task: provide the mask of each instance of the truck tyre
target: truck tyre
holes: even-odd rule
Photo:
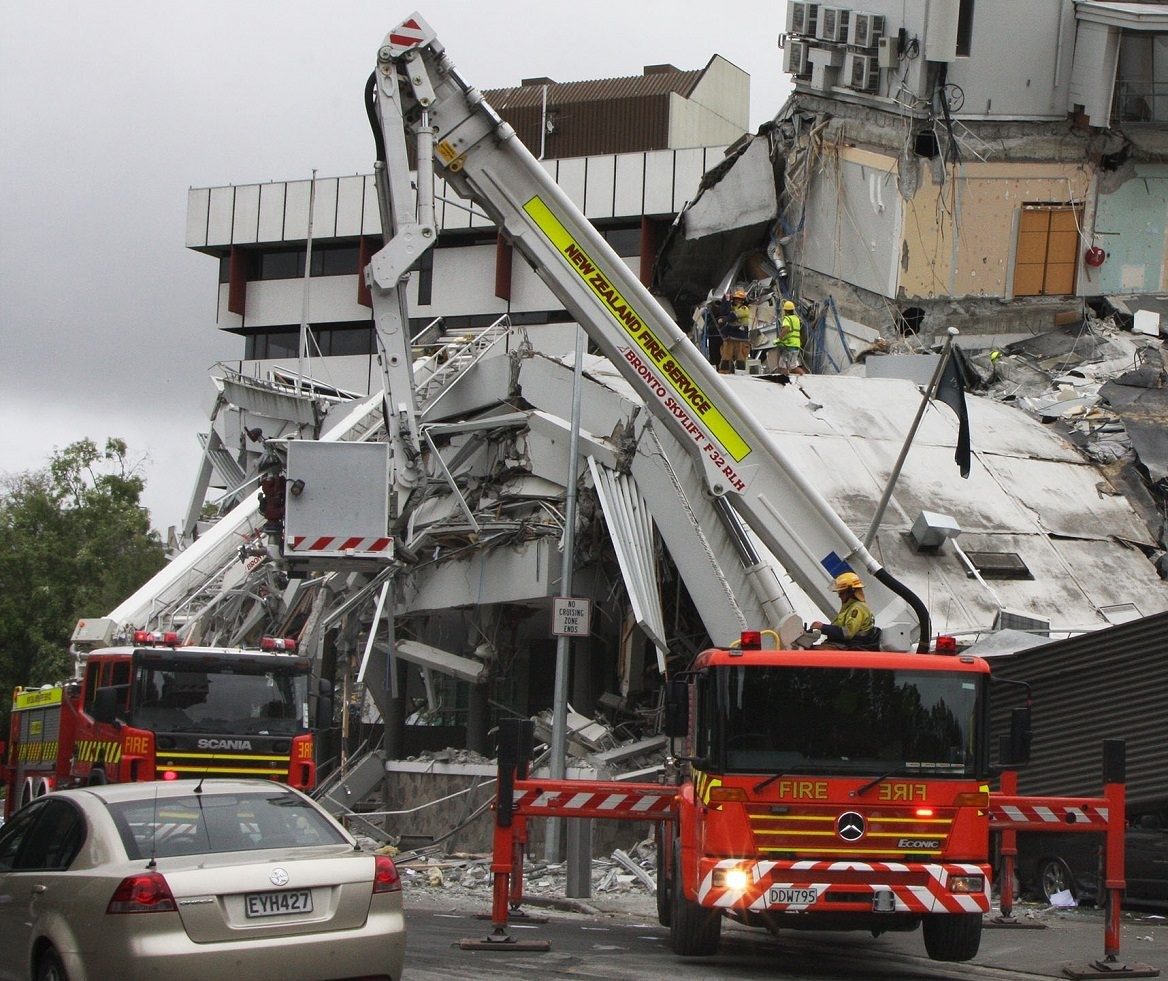
[[[672,863],[666,849],[666,830],[663,824],[658,824],[656,837],[657,843],[656,866],[656,903],[659,922],[663,927],[670,927],[672,918],[672,890],[673,886],[671,873]]]
[[[923,938],[927,954],[933,960],[954,962],[970,960],[978,953],[982,930],[982,913],[967,913],[962,914],[930,914],[923,917]]]
[[[673,854],[672,908],[670,922],[670,935],[671,945],[675,953],[682,956],[709,956],[715,953],[719,944],[721,928],[721,912],[716,909],[705,908],[686,899],[681,879],[681,853],[680,842],[675,839]]]

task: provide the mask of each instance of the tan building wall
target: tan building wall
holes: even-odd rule
[[[1041,163],[962,163],[959,168],[947,167],[945,185],[939,186],[931,180],[924,160],[925,178],[914,196],[904,207],[902,263],[899,286],[903,296],[933,299],[946,296],[1013,297],[1020,220],[1024,205],[1086,203],[1090,187],[1090,173],[1085,165]],[[1077,246],[1070,251],[1077,256],[1081,250]]]

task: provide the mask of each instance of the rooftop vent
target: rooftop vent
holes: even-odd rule
[[[952,517],[932,512],[922,511],[914,522],[911,531],[911,535],[917,550],[938,550],[948,538],[956,538],[961,533],[961,529]]]
[[[1010,552],[966,551],[966,556],[973,564],[980,575],[985,579],[1012,580],[1033,579],[1034,577],[1020,555]]]

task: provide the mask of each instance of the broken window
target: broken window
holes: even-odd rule
[[[1024,205],[1019,220],[1013,292],[1015,296],[1074,295],[1078,260],[1079,230],[1081,207],[1076,205],[1041,205]]]

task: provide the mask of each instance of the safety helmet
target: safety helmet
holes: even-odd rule
[[[747,294],[745,290],[741,288],[737,288],[732,291],[731,295],[732,299],[739,300],[744,300],[747,298]]]
[[[851,589],[863,589],[863,581],[853,572],[844,572],[835,578],[832,588],[836,593]]]
[[[796,307],[795,303],[789,299],[784,301],[783,306],[783,311],[794,311]]]

